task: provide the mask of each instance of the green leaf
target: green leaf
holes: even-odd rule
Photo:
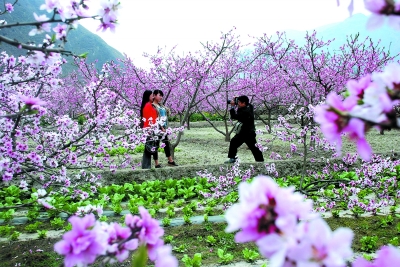
[[[126,190],[133,191],[134,191],[134,186],[132,184],[126,183],[124,185],[125,192]]]
[[[224,250],[222,249],[218,249],[217,254],[219,258],[223,258],[224,254]]]
[[[185,267],[193,267],[192,260],[187,254],[183,254],[185,255],[183,256],[182,261],[185,265]]]
[[[137,251],[133,256],[132,261],[132,267],[145,267],[147,263],[148,255],[147,250],[145,246],[140,246]]]
[[[202,257],[201,253],[195,253],[192,261],[193,265],[193,267],[200,267],[201,265]]]
[[[28,115],[33,115],[38,113],[38,110],[30,110],[24,114]]]
[[[88,54],[88,52],[84,52],[86,53],[83,53],[77,56],[80,58],[87,58]]]

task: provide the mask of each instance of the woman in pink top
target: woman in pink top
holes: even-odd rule
[[[154,108],[152,104],[154,97],[152,91],[148,90],[146,90],[143,94],[142,102],[140,111],[142,128],[147,128],[151,126],[151,124],[155,124],[158,117],[158,115],[156,109]],[[151,169],[151,155],[145,148],[144,150],[142,160],[142,169]],[[158,153],[157,150],[155,154],[153,154],[153,158],[155,162],[155,168],[161,168],[161,166],[158,161]]]

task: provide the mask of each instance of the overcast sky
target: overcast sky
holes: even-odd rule
[[[200,42],[215,41],[219,38],[221,31],[226,32],[236,26],[236,33],[240,35],[244,43],[249,40],[248,35],[255,36],[260,36],[264,33],[272,34],[277,31],[290,30],[310,30],[320,26],[342,21],[349,17],[347,7],[350,0],[340,0],[341,4],[338,8],[336,0],[120,0],[121,6],[119,17],[119,24],[115,33],[105,32],[96,32],[98,22],[91,21],[81,22],[84,26],[101,37],[110,45],[131,57],[136,65],[145,67],[148,61],[141,56],[145,52],[151,54],[155,53],[158,47],[166,47],[168,51],[176,44],[178,51],[192,51],[200,49]],[[362,13],[369,14],[364,9],[362,0],[355,0],[355,13]]]

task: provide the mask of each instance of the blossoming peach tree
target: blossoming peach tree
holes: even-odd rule
[[[129,108],[118,98],[116,93],[110,85],[109,69],[105,68],[100,72],[94,72],[90,79],[69,91],[84,100],[79,106],[84,118],[75,117],[60,111],[60,93],[71,87],[67,80],[59,77],[62,66],[66,61],[61,55],[75,55],[70,51],[63,50],[69,30],[78,26],[79,20],[90,18],[99,20],[99,30],[114,30],[120,5],[116,0],[103,0],[99,2],[46,0],[40,9],[51,14],[50,18],[44,14],[40,15],[34,14],[35,22],[9,24],[3,19],[0,24],[0,29],[23,26],[34,26],[29,35],[47,33],[42,44],[34,45],[0,35],[1,41],[27,51],[26,55],[17,58],[2,51],[0,61],[2,73],[0,77],[1,104],[0,119],[0,172],[4,183],[19,183],[21,188],[26,189],[31,186],[56,189],[67,192],[69,187],[74,187],[83,182],[90,182],[96,191],[99,177],[90,170],[108,168],[112,171],[134,165],[127,155],[122,161],[116,162],[107,156],[106,149],[116,145],[131,149],[144,142],[151,131],[158,131],[156,126],[146,133],[139,128],[140,121],[134,110]],[[115,260],[124,261],[128,256],[130,251],[139,249],[137,260],[147,262],[147,256],[159,266],[177,266],[177,261],[171,255],[171,248],[162,244],[163,230],[144,208],[140,208],[140,216],[126,216],[126,228],[114,223],[109,225],[97,221],[93,214],[82,217],[72,216],[69,220],[73,227],[55,247],[56,251],[65,257],[64,266],[86,265],[92,263],[99,257],[104,257],[108,263]],[[45,190],[37,190],[35,201],[48,209],[55,209],[47,200]],[[5,3],[2,13],[13,12],[17,0],[12,3]],[[124,128],[123,135],[113,135],[111,131],[116,124]],[[92,4],[99,4],[96,11]],[[64,102],[64,106],[71,105]]]

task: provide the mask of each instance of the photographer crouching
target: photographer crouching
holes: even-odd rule
[[[224,163],[234,163],[237,158],[237,151],[240,146],[244,143],[248,146],[252,153],[254,157],[256,162],[264,162],[263,154],[256,146],[256,136],[254,120],[254,110],[253,106],[249,102],[249,98],[244,95],[236,97],[229,102],[231,104],[230,115],[231,119],[238,121],[235,126],[236,135],[231,139],[229,149],[228,156],[229,160]],[[235,106],[238,106],[237,110],[235,110]]]

